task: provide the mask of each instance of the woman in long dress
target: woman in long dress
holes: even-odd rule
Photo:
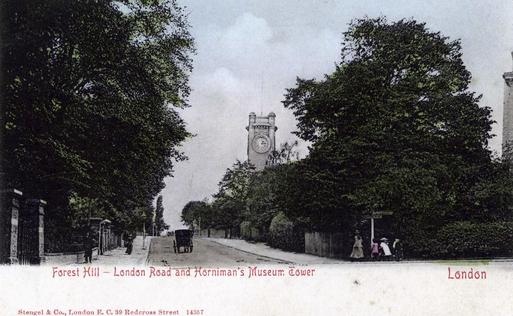
[[[350,258],[355,259],[360,259],[364,257],[363,248],[363,242],[362,237],[358,234],[356,234],[355,237],[355,242],[354,242],[352,251],[350,255]]]

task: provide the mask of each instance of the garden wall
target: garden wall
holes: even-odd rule
[[[57,253],[45,253],[45,258],[44,265],[57,265],[78,264],[86,262],[84,256],[84,251],[77,251],[79,252]],[[93,248],[93,253],[92,258],[94,260],[98,259],[98,248]]]

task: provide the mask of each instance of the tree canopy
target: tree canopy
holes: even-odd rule
[[[158,1],[64,1],[39,1],[17,0],[6,2],[3,6],[6,20],[2,29],[4,111],[4,153],[2,159],[6,185],[22,190],[25,196],[47,199],[50,213],[65,210],[72,192],[84,198],[102,199],[128,216],[137,206],[147,206],[164,186],[163,178],[172,173],[173,162],[185,157],[176,147],[190,135],[175,108],[186,107],[189,93],[188,76],[192,68],[191,54],[195,52],[185,13],[174,0]]]
[[[210,216],[211,210],[210,206],[207,202],[203,201],[189,201],[182,210],[181,217],[181,221],[192,229],[201,227],[202,228],[211,228]]]
[[[250,187],[253,180],[254,167],[247,161],[242,162],[237,160],[232,167],[227,169],[222,179],[218,185],[219,189],[217,193],[213,195],[214,200],[212,204],[215,214],[218,214],[217,219],[215,221],[218,228],[229,229],[238,227],[243,220],[243,215],[246,208],[249,187]]]
[[[425,24],[410,20],[389,22],[384,18],[354,20],[344,34],[341,59],[334,72],[321,79],[298,79],[296,87],[288,89],[283,103],[286,108],[292,109],[298,120],[297,136],[312,143],[309,157],[302,162],[304,173],[293,179],[292,200],[302,201],[287,208],[289,213],[310,218],[313,228],[328,230],[352,229],[373,211],[393,211],[397,234],[407,235],[419,228],[434,229],[447,221],[470,218],[478,211],[476,196],[472,191],[492,179],[488,176],[495,170],[488,146],[492,122],[490,107],[479,105],[480,96],[469,90],[471,75],[462,62],[461,44],[427,28]],[[294,190],[301,185],[305,190]]]

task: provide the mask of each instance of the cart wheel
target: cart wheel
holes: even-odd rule
[[[190,251],[192,254],[193,250],[193,246],[190,246]]]

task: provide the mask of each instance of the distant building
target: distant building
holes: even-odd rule
[[[270,155],[275,150],[276,146],[275,137],[275,133],[277,129],[275,125],[275,119],[276,115],[272,112],[265,116],[257,116],[253,111],[249,115],[249,124],[246,128],[248,132],[248,145],[247,149],[249,162],[255,166],[256,170],[263,170]]]
[[[507,72],[503,74],[503,76],[505,82],[503,110],[503,129],[502,148],[503,156],[511,158],[513,151],[513,72]],[[513,58],[513,52],[512,55]]]

